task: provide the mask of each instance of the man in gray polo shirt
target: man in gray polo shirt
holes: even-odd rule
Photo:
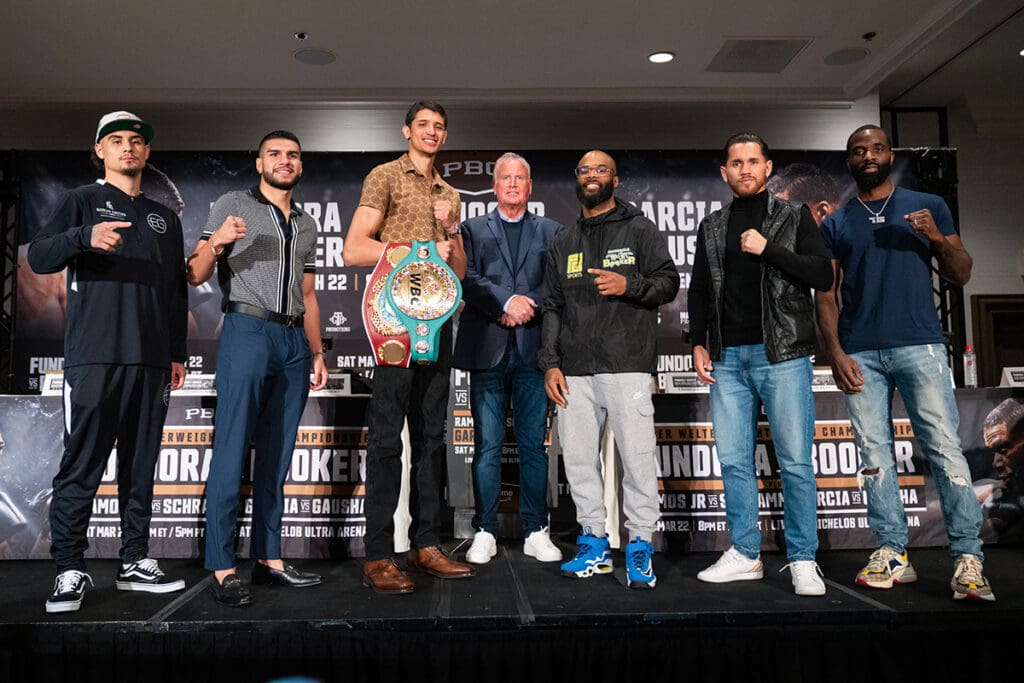
[[[242,469],[254,436],[253,511],[250,555],[255,559],[251,581],[299,588],[322,583],[322,576],[300,571],[282,560],[280,539],[284,482],[291,459],[298,426],[310,389],[321,389],[328,380],[321,340],[320,315],[314,287],[314,256],[317,234],[316,223],[292,201],[292,191],[302,174],[301,147],[295,134],[279,130],[267,134],[260,143],[256,166],[261,182],[247,191],[228,192],[213,204],[204,232],[189,259],[188,280],[195,287],[210,279],[216,264],[225,313],[217,356],[216,385],[218,398],[215,419],[214,448],[207,485],[206,542],[205,567],[214,572],[213,593],[219,603],[238,608],[252,603],[251,595],[236,573],[235,530]]]

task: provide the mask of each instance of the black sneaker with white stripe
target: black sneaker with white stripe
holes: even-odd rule
[[[185,589],[185,581],[180,579],[176,580],[169,579],[159,567],[156,559],[146,558],[135,562],[123,564],[117,576],[115,585],[118,590],[157,593],[167,593]]]
[[[80,608],[86,588],[86,580],[92,586],[92,579],[88,574],[77,570],[66,570],[56,576],[53,592],[45,604],[46,613],[56,613],[76,611]]]

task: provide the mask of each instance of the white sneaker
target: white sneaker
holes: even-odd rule
[[[562,560],[562,554],[558,547],[554,545],[549,536],[548,528],[544,527],[531,533],[526,539],[524,545],[524,553],[529,556],[533,557],[542,562],[557,562]]]
[[[697,578],[702,581],[712,583],[723,583],[746,580],[758,580],[763,578],[763,566],[759,557],[752,559],[746,557],[737,551],[734,547],[730,546],[714,564],[698,573]]]
[[[784,566],[780,572],[788,568],[791,574],[792,583],[796,594],[803,596],[820,596],[825,594],[826,588],[822,579],[823,573],[815,561],[794,561]]]
[[[466,560],[471,563],[476,564],[486,564],[496,555],[497,551],[495,536],[489,532],[481,530],[476,533],[472,543],[466,554]]]

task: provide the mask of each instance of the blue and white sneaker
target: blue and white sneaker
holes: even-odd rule
[[[608,537],[597,537],[591,534],[588,526],[577,538],[578,551],[574,559],[561,565],[560,569],[563,576],[571,578],[585,578],[595,574],[605,574],[613,572],[613,564]]]
[[[656,577],[653,570],[652,557],[654,550],[650,543],[637,536],[635,540],[627,544],[625,550],[628,587],[636,589],[653,589],[656,585]]]

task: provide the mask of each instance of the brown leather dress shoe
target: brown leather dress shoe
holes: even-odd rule
[[[365,562],[363,570],[363,585],[372,588],[375,592],[383,594],[396,594],[411,593],[414,589],[414,583],[398,568],[393,559],[387,559]]]
[[[407,554],[407,571],[418,573],[426,573],[441,579],[451,579],[468,578],[475,575],[475,568],[471,565],[454,561],[448,558],[438,546],[410,550]]]

